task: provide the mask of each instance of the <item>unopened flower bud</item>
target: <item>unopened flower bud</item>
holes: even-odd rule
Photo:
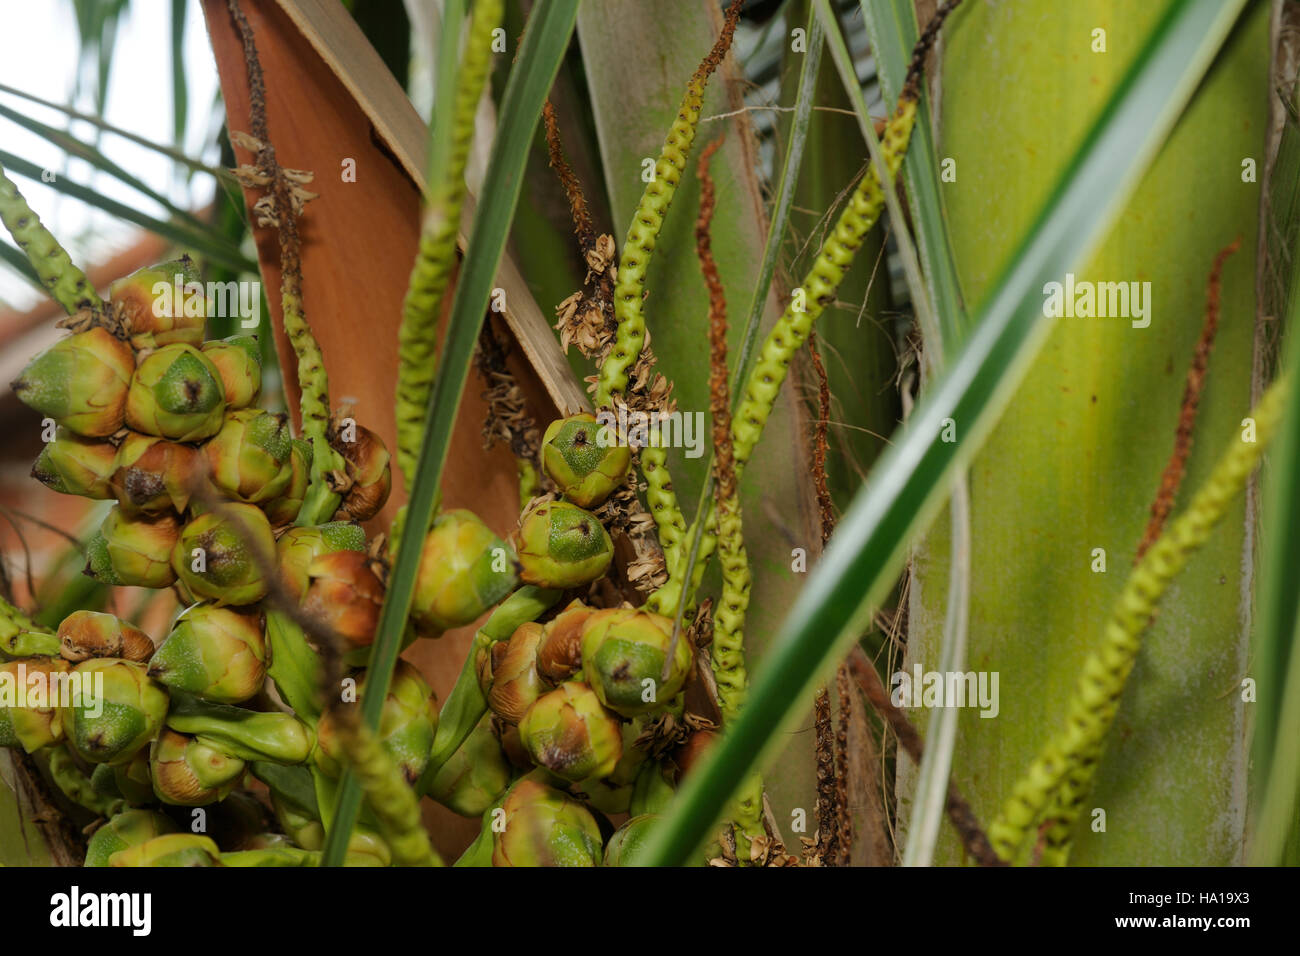
[[[516,538],[521,580],[541,587],[561,589],[576,588],[592,582],[605,573],[613,557],[612,541],[600,522],[594,515],[566,502],[544,501],[529,509],[522,517]]]
[[[135,357],[130,347],[100,326],[64,338],[32,360],[11,387],[18,398],[41,415],[48,416],[75,433],[87,437],[107,437],[122,428],[129,387],[135,368]]]
[[[135,431],[183,442],[195,442],[211,437],[221,428],[226,408],[224,392],[217,369],[203,353],[191,345],[171,344],[150,353],[141,360],[131,381],[126,403],[126,423]]]
[[[267,659],[262,614],[256,610],[244,611],[207,604],[197,604],[184,611],[177,619],[172,630],[153,656],[149,670],[150,676],[171,688],[217,703],[237,704],[252,698],[262,688],[266,675]]]

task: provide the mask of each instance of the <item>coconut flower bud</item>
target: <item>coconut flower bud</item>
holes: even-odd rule
[[[287,488],[292,477],[291,452],[292,445],[286,416],[253,409],[246,409],[228,414],[219,431],[203,448],[213,484],[231,498],[244,502],[257,504],[274,499]]]
[[[489,717],[485,716],[461,746],[442,766],[434,777],[428,793],[432,798],[462,816],[481,817],[501,795],[509,785],[512,774],[511,766],[491,728]]]
[[[418,671],[411,664],[399,659],[381,714],[379,736],[381,744],[401,770],[407,782],[413,785],[420,777],[428,765],[438,721],[436,698]],[[343,752],[338,736],[337,716],[328,710],[320,719],[317,729],[317,749],[314,756],[318,766],[329,776],[337,777],[342,768]],[[363,699],[368,675],[368,671],[359,678],[357,704]]]
[[[642,814],[630,819],[613,834],[605,848],[603,866],[641,866],[644,858],[645,850],[656,823],[660,818],[658,814]]]
[[[127,435],[117,450],[109,484],[111,495],[117,499],[123,511],[129,514],[154,513],[171,510],[181,514],[188,507],[195,483],[203,479],[198,451],[191,446],[169,441],[155,436],[132,432]]]
[[[125,848],[111,855],[107,864],[112,867],[207,867],[222,866],[219,849],[214,841],[207,836],[191,833],[174,833],[153,838],[143,843]]]
[[[622,756],[622,735],[619,722],[603,705],[588,684],[569,682],[537,699],[518,723],[521,741],[536,764],[569,781],[576,782],[608,776]]]
[[[107,437],[122,428],[129,386],[135,369],[135,357],[129,346],[101,327],[97,326],[62,339],[32,360],[11,387],[18,398],[41,415],[50,417],[69,430],[85,437]]]
[[[487,702],[492,711],[508,723],[517,724],[531,705],[548,688],[537,671],[537,650],[543,636],[543,627],[535,622],[526,622],[515,630],[499,660],[493,659],[491,684],[487,694]]]
[[[149,675],[168,687],[214,702],[232,704],[241,703],[256,695],[264,684],[267,664],[262,615],[257,611],[242,611],[209,604],[197,604],[184,611],[177,619],[171,632],[154,655],[149,668]]]
[[[570,796],[526,777],[513,786],[502,802],[504,828],[499,832],[493,829],[492,865],[497,867],[598,866],[601,853],[601,837],[598,824],[589,811]]]
[[[267,595],[268,586],[254,553],[259,551],[270,562],[275,552],[275,541],[265,515],[253,505],[233,504],[195,518],[184,527],[171,553],[172,569],[194,597],[215,601],[219,605],[249,605]]]
[[[91,763],[125,764],[156,735],[167,713],[169,698],[164,688],[148,677],[146,667],[140,663],[111,659],[96,658],[80,662],[73,670],[82,691],[62,713],[65,733],[69,743],[79,756]]]
[[[337,634],[354,647],[368,646],[373,642],[384,597],[383,584],[371,569],[367,554],[344,549],[321,555],[313,559],[308,568],[308,584],[301,605],[304,611],[317,617]]]
[[[290,453],[290,480],[281,495],[262,506],[273,527],[280,527],[291,524],[296,520],[306,496],[310,481],[310,472],[314,456],[311,443],[303,439],[292,439]]]
[[[131,381],[126,403],[126,423],[135,431],[183,442],[196,442],[211,437],[221,428],[226,408],[224,392],[218,371],[211,361],[195,347],[185,344],[170,344],[150,353],[141,360]]]
[[[557,685],[573,677],[582,668],[581,649],[581,638],[583,625],[594,612],[579,600],[575,600],[559,614],[544,626],[544,636],[537,653],[538,670],[546,680]]]
[[[60,704],[61,682],[70,669],[68,663],[59,658],[42,657],[17,660],[0,663],[0,747],[22,747],[26,752],[31,753],[62,740],[64,733]]]
[[[604,574],[612,559],[613,547],[610,537],[596,517],[576,506],[565,502],[543,501],[524,513],[516,537],[521,581],[542,587],[561,589],[575,588],[588,584]]]
[[[245,761],[225,753],[210,743],[164,728],[152,744],[150,762],[154,792],[163,803],[182,806],[203,806],[224,799],[238,785],[245,768]]]
[[[106,583],[159,589],[170,586],[176,579],[170,560],[180,534],[180,522],[176,515],[168,513],[153,515],[128,515],[118,506],[113,506],[99,529],[99,539],[91,547],[86,573]],[[105,556],[111,569],[111,575],[102,575],[100,566]]]
[[[109,290],[111,304],[126,325],[134,349],[156,348],[172,343],[186,343],[197,346],[202,340],[207,309],[206,299],[199,283],[200,277],[188,255],[177,259],[141,269],[112,283]],[[176,295],[178,275],[182,294]]]
[[[619,608],[594,612],[583,627],[582,654],[584,675],[603,704],[623,716],[629,717],[659,709],[679,693],[691,668],[692,656],[689,639],[679,634],[666,680],[663,675],[673,627],[671,619],[641,609]]]
[[[228,409],[233,410],[246,408],[253,405],[260,396],[262,368],[260,347],[256,337],[247,335],[235,335],[225,339],[203,342],[201,350],[217,369]]]
[[[108,442],[84,439],[64,427],[56,431],[54,441],[47,443],[32,468],[31,475],[51,489],[61,493],[103,500],[113,497],[109,484],[118,450]]]
[[[85,867],[105,867],[113,854],[121,850],[144,843],[156,836],[174,832],[177,828],[171,819],[153,810],[133,809],[117,814],[96,830],[89,840],[84,863]]]
[[[412,606],[412,617],[425,630],[442,631],[470,624],[507,595],[515,587],[517,568],[508,548],[472,511],[455,509],[443,513],[435,520],[424,541]]]
[[[334,516],[335,520],[349,520],[364,521],[376,516],[387,500],[391,487],[390,455],[382,440],[373,431],[360,426],[350,425],[346,428],[336,430],[331,433],[331,446],[343,456],[348,477],[352,482]]]
[[[111,776],[114,789],[131,805],[143,805],[152,803],[155,798],[153,790],[148,747],[140,749],[132,759],[125,764],[114,766],[104,764],[96,765],[95,773],[108,772]]]
[[[296,600],[301,601],[308,587],[308,570],[315,559],[323,554],[341,550],[365,552],[366,548],[365,533],[359,525],[348,522],[332,522],[317,526],[301,526],[288,529],[277,541],[277,556],[283,585]]]
[[[69,615],[60,623],[57,633],[62,659],[75,663],[91,658],[117,658],[138,662],[147,662],[154,653],[154,644],[144,632],[111,614],[80,610]]]
[[[600,504],[623,483],[631,463],[631,449],[617,443],[610,428],[601,424],[588,412],[553,421],[544,432],[541,448],[541,457],[544,470],[560,489],[566,499],[584,508],[589,508]]]

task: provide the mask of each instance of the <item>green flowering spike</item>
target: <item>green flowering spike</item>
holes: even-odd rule
[[[542,501],[524,514],[516,534],[517,552],[520,565],[520,579],[527,583],[548,588],[564,589],[580,587],[595,580],[605,573],[613,557],[613,544],[607,532],[595,516],[574,505],[564,502]]]
[[[196,737],[218,750],[245,760],[265,760],[286,764],[299,764],[307,760],[314,744],[313,732],[306,724],[291,714],[280,712],[256,712],[226,705],[209,703],[193,698],[178,696],[166,720],[167,727],[177,732]]]
[[[228,409],[235,410],[246,408],[255,404],[260,394],[262,373],[262,367],[260,346],[256,337],[247,335],[235,335],[225,339],[203,342],[201,350],[217,369]]]
[[[146,842],[157,836],[175,832],[176,826],[167,816],[151,810],[133,809],[118,813],[96,830],[89,840],[84,863],[85,867],[105,867],[109,865],[109,858],[117,852]]]
[[[113,506],[99,529],[113,574],[113,583],[158,589],[170,586],[177,579],[171,564],[171,555],[180,537],[180,522],[176,515],[168,513],[153,515],[129,515],[123,512],[120,506]]]
[[[58,658],[31,658],[0,663],[0,747],[21,747],[29,754],[57,742],[63,738],[64,730],[60,707],[59,686],[70,669],[68,663]]]
[[[224,392],[218,370],[202,352],[188,344],[170,344],[150,353],[141,361],[130,384],[125,415],[128,426],[136,431],[184,442],[197,442],[215,435],[222,425],[226,408]]]
[[[655,814],[643,814],[630,819],[613,834],[605,848],[603,866],[639,866],[655,824],[660,817]]]
[[[508,547],[472,511],[455,509],[443,513],[435,520],[424,541],[412,605],[412,618],[425,630],[442,631],[470,624],[514,589],[517,579],[517,565]]]
[[[603,704],[623,716],[630,717],[657,710],[676,696],[683,686],[691,668],[692,656],[690,642],[679,636],[666,681],[663,675],[673,627],[673,620],[645,610],[621,608],[598,611],[589,617],[583,627],[582,656],[584,675]]]
[[[262,614],[256,610],[244,611],[207,604],[198,604],[189,608],[178,617],[171,632],[155,653],[150,663],[149,675],[168,687],[217,703],[238,704],[258,694],[266,678],[267,658]]]
[[[268,520],[258,508],[246,504],[233,504],[222,507],[221,511],[200,515],[188,523],[181,532],[171,555],[172,568],[180,580],[196,598],[212,600],[220,606],[231,605],[240,606],[252,604],[266,596],[268,587],[253,549],[273,560],[275,543]]]
[[[0,218],[35,270],[42,284],[54,300],[72,315],[83,309],[98,309],[102,304],[89,280],[72,262],[69,256],[28,205],[16,186],[5,173],[4,167],[0,165]]]
[[[192,833],[174,833],[155,837],[143,843],[128,847],[110,855],[108,865],[112,867],[199,867],[222,866],[218,846],[208,837]]]
[[[141,269],[112,283],[109,288],[110,300],[113,310],[126,326],[132,346],[137,350],[152,349],[175,343],[181,343],[198,346],[203,338],[207,304],[199,273],[187,254],[178,259]],[[179,283],[181,295],[175,294]]]
[[[243,776],[245,762],[200,739],[164,729],[153,742],[150,755],[153,790],[162,803],[181,806],[202,806],[222,800],[234,790]]]
[[[584,413],[553,421],[544,434],[541,449],[542,464],[546,473],[558,486],[566,499],[584,508],[589,508],[600,504],[624,482],[631,463],[631,448],[617,443],[611,429],[599,423],[593,415]]]
[[[310,481],[313,455],[311,444],[303,439],[291,439],[290,470],[291,476],[288,484],[281,495],[262,506],[273,527],[277,528],[291,524],[296,520],[305,500]]]
[[[381,714],[379,739],[384,749],[396,764],[409,784],[415,784],[428,765],[438,721],[437,701],[418,670],[399,658]],[[313,754],[318,766],[331,777],[338,777],[344,762],[343,744],[334,714],[327,712],[317,726],[317,749]],[[368,673],[363,673],[358,681],[357,692],[358,703],[363,699]]]
[[[57,633],[60,657],[74,663],[91,658],[116,658],[140,662],[148,661],[154,651],[154,644],[144,632],[111,614],[81,610],[69,614],[60,624]]]
[[[144,664],[113,659],[95,658],[80,663],[73,670],[73,676],[78,678],[82,691],[61,713],[68,744],[88,763],[126,764],[157,734],[167,713],[169,701],[165,688],[148,677]]]
[[[282,582],[291,595],[301,601],[306,592],[309,582],[308,571],[313,561],[321,555],[341,550],[363,552],[367,549],[364,530],[355,523],[339,521],[316,526],[303,526],[290,528],[278,539],[276,547]]]
[[[538,672],[538,649],[543,638],[543,627],[535,622],[526,622],[517,628],[501,652],[490,656],[491,667],[490,682],[486,692],[488,707],[508,724],[517,724],[534,701],[549,688]],[[480,682],[487,675],[480,673]]]
[[[479,817],[488,811],[509,785],[513,771],[491,726],[491,716],[485,716],[457,751],[444,763],[435,776],[429,790],[429,796],[460,815],[468,817]]]
[[[502,801],[504,827],[498,833],[493,826],[491,862],[494,867],[595,866],[599,864],[601,853],[601,837],[599,827],[591,813],[572,797],[526,777],[516,783]]]
[[[50,417],[71,431],[86,437],[107,437],[122,428],[129,387],[135,370],[135,356],[128,345],[97,326],[62,339],[32,360],[11,387],[18,398],[41,415]]]
[[[293,476],[291,457],[292,447],[287,416],[254,409],[246,409],[228,414],[217,434],[203,446],[203,450],[213,484],[229,497],[247,503],[257,504],[274,499],[287,489]]]
[[[154,436],[130,432],[118,448],[110,480],[110,495],[116,498],[123,511],[129,514],[171,511],[182,514],[189,505],[196,483],[204,480],[202,460],[198,451],[191,446],[170,441]]]
[[[605,777],[613,771],[622,755],[622,735],[619,721],[606,709],[589,685],[569,681],[535,701],[518,724],[520,740],[534,762],[539,766],[571,782],[576,782]]]
[[[58,428],[53,441],[46,444],[31,471],[32,476],[56,492],[103,500],[114,497],[108,483],[114,470],[117,450],[111,443],[82,438],[66,428]]]

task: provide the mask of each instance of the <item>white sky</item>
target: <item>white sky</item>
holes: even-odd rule
[[[172,110],[170,0],[131,0],[117,33],[104,120],[165,146],[172,145]],[[75,85],[79,39],[71,0],[0,0],[0,83],[93,114],[93,80],[76,104],[70,103]],[[61,195],[49,185],[10,174],[34,210],[83,268],[130,244],[138,229]],[[187,0],[185,71],[189,86],[185,153],[214,165],[218,157],[213,147],[206,156],[197,155],[206,143],[211,143],[218,83],[199,0]],[[177,176],[170,158],[105,131],[98,144],[103,154],[182,208],[200,208],[212,199],[213,178],[197,172],[189,185]],[[0,116],[0,147],[41,167],[63,170],[64,155],[56,146]],[[83,162],[74,160],[66,166],[66,177],[149,214],[165,218],[165,211],[150,199]],[[40,295],[6,265],[0,263],[0,302],[22,309],[33,305]],[[53,127],[67,128],[68,118],[60,112],[0,91],[0,103]],[[95,126],[73,121],[70,131],[84,142],[94,143]],[[5,242],[11,238],[0,228]]]

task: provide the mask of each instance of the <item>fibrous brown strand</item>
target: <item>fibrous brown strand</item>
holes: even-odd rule
[[[850,811],[849,790],[849,727],[851,715],[850,681],[847,669],[842,662],[837,670],[836,677],[838,716],[835,740],[835,763],[834,822],[838,830],[836,841],[837,853],[832,861],[833,865],[848,866],[854,838],[853,818]]]
[[[581,183],[566,158],[562,143],[554,104],[548,99],[542,108],[550,165],[555,171],[565,191],[574,225],[584,257],[595,244],[595,233]]]
[[[816,776],[817,856],[823,865],[832,866],[837,865],[840,850],[838,837],[840,829],[836,813],[836,801],[837,785],[830,696],[826,686],[821,686],[816,696],[814,706],[814,728],[816,744]]]
[[[698,165],[698,176],[700,183],[700,208],[695,229],[697,252],[709,299],[710,379],[710,400],[718,502],[728,508],[737,494],[732,436],[727,361],[727,319],[725,293],[711,249],[710,227],[716,204],[715,186],[709,172],[709,162],[724,141],[719,136],[702,151]]]
[[[738,22],[744,2],[744,0],[735,0],[727,10],[723,28],[710,52],[698,67],[692,78],[692,84],[700,84],[711,76],[723,59],[730,47]]]
[[[818,412],[814,428],[813,471],[821,528],[821,539],[824,547],[829,541],[835,524],[833,500],[829,491],[825,466],[828,454],[827,436],[831,409],[829,383],[825,367],[819,352],[816,332],[810,331],[808,341],[809,352],[818,382]]]
[[[481,394],[488,407],[482,431],[485,449],[489,449],[498,441],[505,441],[516,458],[529,462],[540,471],[539,451],[540,445],[540,433],[534,419],[528,415],[525,396],[506,363],[508,345],[498,338],[489,319],[483,324],[474,358],[475,366],[488,387]]]
[[[870,704],[895,733],[900,745],[917,765],[921,763],[924,745],[921,736],[904,713],[893,704],[875,668],[860,647],[855,647],[849,656],[848,665],[853,678]],[[1002,866],[1007,865],[996,854],[969,804],[959,792],[955,783],[950,781],[946,809],[950,819],[958,833],[968,854],[982,866]]]
[[[1160,487],[1151,508],[1151,515],[1134,558],[1135,565],[1160,536],[1164,525],[1175,504],[1175,500],[1185,472],[1192,445],[1193,432],[1209,360],[1216,335],[1220,312],[1221,277],[1225,260],[1239,249],[1240,243],[1239,238],[1217,253],[1208,278],[1205,315],[1202,329],[1187,376],[1173,450],[1162,475]]]
[[[961,0],[946,0],[937,9],[914,46],[904,85],[900,94],[900,99],[914,99],[918,96],[920,79],[924,68],[924,62],[937,39],[941,26],[950,13],[960,5]]]

